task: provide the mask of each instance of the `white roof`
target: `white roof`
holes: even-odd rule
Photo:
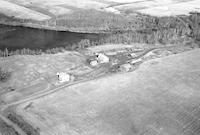
[[[109,57],[108,57],[105,55],[101,53],[97,55],[97,58],[98,62],[102,63],[106,63],[109,62]]]

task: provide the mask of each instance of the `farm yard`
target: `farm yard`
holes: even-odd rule
[[[112,75],[66,87],[59,91],[42,97],[33,99],[22,103],[14,108],[6,109],[3,113],[11,115],[7,117],[12,121],[12,118],[19,119],[23,118],[24,121],[28,121],[32,126],[31,133],[32,134],[36,131],[40,131],[40,134],[48,135],[63,134],[79,134],[83,135],[87,134],[105,134],[103,135],[111,134],[115,135],[120,134],[126,135],[133,134],[140,134],[144,133],[148,135],[152,134],[181,134],[186,135],[192,133],[198,135],[199,131],[198,124],[192,121],[198,121],[199,105],[199,90],[198,92],[199,85],[198,80],[199,70],[199,65],[198,60],[194,63],[189,60],[194,59],[199,59],[199,49],[179,54],[151,60],[145,62],[140,65],[138,69],[132,72]],[[14,110],[17,114],[13,114]],[[22,126],[23,124],[16,123]]]
[[[64,111],[67,115],[63,118],[68,121],[67,117],[71,117],[71,113],[78,115],[77,120],[81,118],[79,122],[75,120],[75,125],[82,129],[71,129],[71,126],[66,127],[66,122],[57,120],[61,124],[56,124],[55,128],[50,128],[54,125],[50,124],[55,120],[50,119],[50,114],[44,112],[36,112],[39,110],[32,110],[36,108],[34,106],[41,107],[35,104],[49,97],[54,97],[56,106],[62,107],[63,102],[69,103],[79,99],[82,94],[88,94],[96,91],[94,88],[96,84],[100,84],[107,89],[106,82],[116,83],[112,82],[112,78],[120,77],[124,78],[120,81],[127,81],[126,84],[129,84],[129,79],[124,76],[128,75],[130,78],[134,74],[139,74],[140,70],[146,70],[148,64],[142,64],[147,62],[153,65],[157,65],[156,63],[166,57],[171,57],[169,56],[179,53],[183,53],[178,58],[182,56],[186,59],[185,52],[194,49],[188,46],[173,46],[169,45],[165,47],[161,46],[144,48],[145,44],[141,45],[137,44],[133,45],[124,45],[120,47],[115,45],[107,45],[97,46],[86,49],[79,52],[65,52],[57,54],[43,54],[43,56],[13,56],[6,58],[1,58],[0,66],[4,69],[7,69],[13,73],[10,79],[6,82],[1,83],[1,108],[5,117],[19,127],[23,132],[33,134],[38,134],[39,131],[42,134],[71,134],[77,130],[84,130],[81,128],[89,128],[91,133],[97,132],[98,128],[91,131],[92,127],[86,124],[85,127],[81,127],[78,123],[82,120],[93,114],[92,110],[88,110],[87,114],[77,114],[71,111],[67,112],[60,109],[55,114],[51,113],[55,119],[59,119]],[[98,63],[94,66],[90,64],[88,60],[95,58],[95,54],[103,54],[110,59],[104,63]],[[56,76],[58,72],[69,73],[74,76],[73,80],[69,82],[68,81],[60,83]],[[58,102],[57,98],[62,99],[59,95],[64,92],[67,92],[65,99]],[[97,86],[99,92],[106,92],[100,91],[101,87]],[[30,130],[26,131],[26,125]],[[120,132],[126,132],[123,128]],[[43,120],[37,119],[41,116]],[[11,133],[13,129],[7,131]],[[109,132],[115,132],[114,129]],[[68,107],[68,103],[64,106]],[[45,109],[49,109],[47,105]],[[99,123],[92,123],[95,125]],[[70,119],[69,124],[72,122]],[[71,99],[67,96],[71,96]],[[41,105],[44,103],[38,103]],[[192,54],[188,52],[187,54]],[[72,110],[76,109],[71,108]],[[54,100],[50,101],[54,102]],[[49,110],[53,110],[53,108]]]
[[[81,74],[89,72],[91,69],[86,66],[85,63],[85,59],[81,54],[74,52],[65,52],[65,54],[58,54],[55,56],[43,55],[43,57],[39,56],[29,56],[23,56],[11,57],[6,60],[2,59],[1,58],[0,64],[2,68],[2,69],[6,69],[12,73],[11,78],[5,83],[1,83],[1,100],[3,100],[9,102],[20,98],[24,96],[28,96],[42,90],[47,90],[51,88],[54,84],[52,83],[57,79],[56,77],[56,73],[59,72],[75,72],[77,74]]]
[[[27,0],[0,0],[0,135],[200,135],[200,83],[200,15],[200,0],[194,0]]]

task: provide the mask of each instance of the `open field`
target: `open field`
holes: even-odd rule
[[[134,1],[128,0],[127,2],[121,1],[120,0],[120,4],[111,7],[122,12],[126,11],[130,13],[133,12],[131,13],[137,12],[151,15],[156,16],[168,16],[183,15],[187,15],[189,12],[194,11],[198,11],[200,10],[199,1],[197,0],[188,0],[184,1],[178,0],[142,0]]]
[[[76,10],[93,9],[111,12],[118,13],[124,12],[124,11],[128,10],[134,12],[146,13],[151,15],[160,16],[166,16],[174,15],[187,14],[191,11],[199,11],[199,1],[197,0],[186,1],[172,0],[161,0],[163,1],[157,0],[102,0],[104,1],[96,0],[84,0],[80,1],[76,0],[32,0],[28,1],[22,0],[1,0],[1,4],[0,11],[5,14],[5,11],[10,11],[10,12],[9,16],[15,16],[17,17],[23,19],[21,18],[27,19],[25,15],[25,14],[29,14],[30,18],[31,19],[40,20],[49,19],[49,17],[53,17],[51,15],[57,16],[62,15],[66,15],[71,13]],[[14,13],[14,11],[16,11],[16,16]]]
[[[23,118],[43,135],[68,134],[72,135],[76,134],[87,135],[95,135],[99,134],[106,135],[129,135],[131,134],[136,135],[143,134],[147,135],[166,134],[171,135],[175,134],[192,135],[190,134],[198,135],[199,133],[199,103],[199,74],[200,62],[199,64],[200,54],[200,49],[191,51],[158,59],[151,60],[144,63],[135,71],[123,74],[114,75],[68,87],[63,90],[36,100],[29,102],[20,105],[16,108],[17,114],[22,116]]]
[[[151,15],[155,17],[172,16],[181,15],[187,15],[191,12],[199,12],[200,8],[199,0],[184,1],[180,0],[161,0],[163,1],[155,0],[130,0],[126,1],[110,0],[102,0],[104,1],[96,0],[84,0],[80,1],[76,0],[33,0],[29,1],[21,0],[1,0],[0,6],[1,22],[3,24],[17,25],[21,25],[29,27],[39,28],[43,28],[55,30],[64,30],[84,32],[101,32],[112,29],[117,29],[119,25],[121,30],[130,30],[132,26],[129,22],[134,22],[134,17],[141,14],[146,14]],[[6,17],[2,17],[2,14],[8,16]]]
[[[24,19],[31,19],[41,21],[46,19],[50,19],[50,17],[43,14],[39,12],[32,10],[29,9],[25,7],[20,6],[16,4],[2,0],[0,2],[0,12],[9,16],[12,17],[12,16],[17,18]]]
[[[189,1],[181,3],[170,3],[169,5],[166,3],[162,3],[162,4],[160,7],[159,5],[154,7],[140,10],[138,11],[145,14],[149,14],[155,16],[170,16],[170,15],[172,16],[185,14],[186,16],[189,12],[194,11],[195,11],[199,12],[200,10],[200,4],[199,0],[195,0],[197,1]]]
[[[53,14],[54,16],[65,15],[69,14],[69,13],[74,11],[74,9],[91,9],[89,8],[100,9],[101,7],[105,7],[109,5],[105,4],[103,3],[105,2],[101,2],[90,0],[76,1],[78,0],[32,0],[28,1],[22,0],[6,0],[16,5],[19,5],[20,7],[27,7],[27,8],[31,7],[31,10],[34,11],[39,9],[43,9],[43,11],[41,10],[41,15],[48,15]],[[23,11],[23,8],[17,10],[18,12]],[[4,5],[3,3],[2,6]],[[50,18],[45,18],[48,19]],[[45,11],[47,12],[44,12]],[[49,14],[48,13],[49,11]]]
[[[195,18],[198,19],[199,15],[196,16],[190,12],[199,12],[199,0],[184,1],[172,0],[166,0],[162,1],[154,0],[140,0],[142,1],[134,0],[128,2],[104,0],[105,1],[95,0],[84,0],[80,1],[64,0],[41,0],[43,1],[36,0],[32,1],[16,0],[18,1],[10,0],[2,0],[0,8],[0,23],[2,24],[18,26],[23,26],[37,28],[54,30],[61,31],[68,31],[88,33],[106,33],[120,31],[121,32],[140,30],[138,31],[162,30],[164,29],[170,31],[175,28],[184,29],[180,31],[182,32],[189,31],[187,25],[196,25],[196,21],[194,21]],[[166,23],[161,26],[165,28],[160,28],[160,23]],[[175,20],[176,24],[172,24]],[[16,15],[12,12],[15,11]],[[192,29],[194,27],[189,27]]]

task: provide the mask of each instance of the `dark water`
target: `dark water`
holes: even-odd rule
[[[36,29],[23,27],[16,27],[10,26],[0,25],[0,49],[2,50],[6,48],[10,49],[8,50],[13,50],[25,48],[34,49],[40,49],[44,50],[46,49],[58,47],[62,47],[71,46],[72,44],[76,44],[82,40],[84,39],[88,39],[91,41],[97,41],[101,39],[101,38],[105,36],[105,34],[98,34],[82,33],[66,32],[62,32],[47,30]]]

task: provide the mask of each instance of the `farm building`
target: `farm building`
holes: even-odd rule
[[[142,62],[142,59],[140,57],[139,59],[135,59],[131,60],[130,64],[131,62],[131,64],[135,64],[139,62]]]
[[[63,72],[58,73],[56,74],[58,78],[58,81],[61,83],[67,82],[71,81],[71,75]]]
[[[128,64],[124,64],[120,66],[120,71],[125,72],[127,72],[131,70],[132,68],[131,64],[127,63]]]
[[[101,53],[97,54],[97,59],[98,63],[108,63],[109,61],[109,57],[108,57],[105,55]]]
[[[90,60],[90,62],[89,62],[91,66],[97,66],[98,65],[98,61],[96,60]]]
[[[144,56],[145,60],[147,58],[156,56],[156,54],[152,51],[150,52],[145,55]]]
[[[137,55],[136,53],[131,53],[127,56],[134,58],[138,56]]]

